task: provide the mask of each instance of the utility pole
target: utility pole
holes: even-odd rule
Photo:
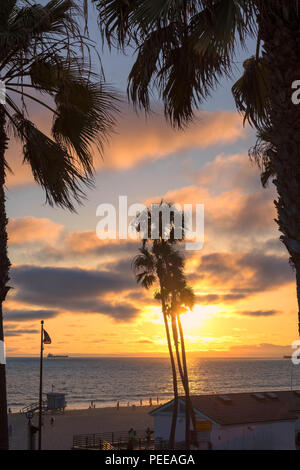
[[[44,340],[44,322],[42,319],[41,324],[41,341],[40,362],[40,377],[39,398],[39,424],[38,429],[39,427],[38,444],[38,450],[41,450],[42,446],[42,414],[43,402],[42,398],[43,386],[43,360]]]

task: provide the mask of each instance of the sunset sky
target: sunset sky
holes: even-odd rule
[[[139,246],[134,241],[100,240],[96,237],[96,208],[101,203],[117,204],[119,195],[127,195],[129,203],[148,203],[162,198],[181,204],[205,204],[205,245],[202,251],[186,252],[186,271],[197,296],[195,311],[184,315],[183,322],[189,351],[208,356],[279,356],[290,351],[289,346],[297,337],[297,309],[294,273],[289,265],[287,252],[278,240],[279,233],[274,220],[276,216],[273,201],[276,196],[273,186],[263,190],[260,183],[259,170],[248,159],[248,149],[255,144],[255,133],[243,124],[242,117],[236,113],[230,90],[232,82],[222,81],[219,89],[198,113],[196,121],[185,132],[172,130],[164,120],[159,102],[153,103],[154,113],[146,120],[143,114],[138,115],[124,102],[116,131],[105,151],[105,159],[96,158],[96,188],[88,191],[86,200],[75,215],[46,205],[43,191],[35,185],[27,167],[22,165],[21,148],[12,141],[7,158],[15,174],[8,177],[7,206],[9,218],[9,253],[13,265],[10,284],[13,288],[5,305],[5,330],[8,355],[35,355],[39,353],[39,328],[41,319],[45,319],[45,327],[52,338],[52,346],[47,346],[46,352],[75,354],[160,355],[167,353],[163,322],[159,304],[153,300],[153,291],[146,292],[136,285],[131,269],[131,262]],[[127,76],[132,60],[130,50],[126,56],[104,50],[102,57],[107,81],[125,93]],[[32,114],[43,129],[49,129],[49,114],[32,105]],[[254,46],[250,42],[248,52],[242,51],[237,59],[236,78],[244,58],[252,54]],[[91,20],[90,31],[94,39],[99,34]]]

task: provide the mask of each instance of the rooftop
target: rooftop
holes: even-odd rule
[[[295,412],[300,412],[300,391],[261,391],[257,392],[229,393],[191,396],[193,406],[195,410],[199,412],[212,421],[218,424],[223,425],[249,424],[275,421],[292,420],[299,418]],[[152,411],[151,415],[162,413],[172,407],[173,400],[166,404],[161,406]],[[182,401],[185,397],[180,397]]]

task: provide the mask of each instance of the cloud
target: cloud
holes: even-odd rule
[[[5,336],[8,337],[20,336],[26,334],[34,334],[39,333],[39,330],[37,329],[21,329],[17,330],[5,330]]]
[[[236,234],[249,236],[249,233],[254,234],[260,233],[261,234],[269,230],[274,227],[275,208],[272,200],[267,197],[267,194],[261,191],[256,193],[247,195],[239,194],[233,192],[226,194],[222,194],[219,198],[224,204],[223,208],[219,207],[217,211],[213,201],[209,206],[207,212],[207,224],[211,232],[226,233],[234,237]]]
[[[154,202],[158,202],[162,199],[180,204],[182,208],[184,204],[192,204],[195,210],[196,204],[203,204],[205,217],[205,244],[212,242],[216,247],[218,239],[222,239],[222,244],[228,248],[233,246],[242,248],[246,241],[253,243],[254,239],[263,243],[265,238],[274,237],[276,211],[273,201],[276,196],[276,192],[273,185],[266,189],[261,187],[259,171],[255,165],[249,161],[249,157],[244,154],[227,155],[219,155],[212,161],[205,164],[201,170],[192,175],[193,184],[148,198],[145,203],[149,205]]]
[[[155,341],[147,340],[140,340],[138,341],[137,342],[137,343],[142,344],[155,344]]]
[[[5,309],[5,315],[4,313],[5,322],[24,322],[38,320],[42,320],[54,318],[60,314],[57,310],[44,310],[10,309]]]
[[[48,219],[44,218],[27,217],[25,218],[20,218],[10,219],[8,225],[9,244],[12,245],[25,245],[23,244],[42,242],[40,243],[55,242],[61,235],[63,230],[63,226],[59,225]]]
[[[57,261],[86,257],[104,257],[111,256],[118,257],[126,255],[133,255],[137,250],[137,242],[130,240],[100,240],[94,231],[83,231],[81,232],[73,232],[66,235],[62,242],[61,246],[54,246],[50,244],[43,246],[40,250],[35,253],[35,257],[40,261],[52,260]]]
[[[231,293],[229,294],[225,294],[221,295],[215,294],[204,294],[196,295],[196,303],[201,304],[207,305],[221,303],[230,303],[237,302],[247,297],[248,294],[244,293],[235,294]]]
[[[275,225],[274,220],[276,213],[273,201],[273,193],[269,190],[261,190],[251,194],[247,194],[239,189],[233,189],[229,191],[214,195],[210,188],[195,185],[191,185],[178,190],[170,191],[162,195],[146,200],[147,206],[154,202],[158,202],[162,199],[178,204],[183,208],[184,204],[192,204],[195,210],[196,204],[204,204],[205,224],[205,236],[211,238],[215,239],[220,235],[224,240],[224,236],[235,239],[241,236],[245,238],[256,236],[263,236],[273,234]]]
[[[118,319],[134,317],[138,312],[136,305],[140,308],[152,299],[152,293],[144,292],[137,288],[131,269],[131,255],[127,251],[128,247],[136,249],[135,243],[124,243],[123,257],[119,260],[107,261],[103,270],[103,260],[99,271],[74,268],[63,268],[49,267],[41,268],[34,266],[19,266],[13,269],[12,278],[16,285],[16,292],[12,299],[37,307],[50,308],[78,312],[101,313]],[[197,304],[203,304],[234,303],[261,292],[267,291],[294,282],[294,274],[288,262],[287,256],[279,256],[275,254],[264,253],[262,244],[262,251],[254,250],[243,253],[229,251],[225,252],[214,252],[206,254],[190,254],[187,273],[188,280],[195,288],[201,291],[197,296]],[[76,241],[73,245],[72,251],[65,255],[67,243],[57,252],[57,260],[71,258],[71,252],[81,256],[95,254],[96,250],[102,251],[104,257],[110,251],[112,256],[123,250],[119,245],[108,241],[104,245],[94,246],[94,239],[89,237],[89,232],[85,243],[84,233],[72,234]],[[123,300],[116,301],[116,297]]]
[[[57,296],[62,297],[62,296],[71,297],[79,293],[87,296],[96,294],[104,294],[108,292],[119,292],[124,289],[134,287],[134,282],[132,277],[117,273],[113,273],[105,271],[88,270],[76,268],[61,268],[49,267],[27,266],[19,266],[12,269],[12,278],[16,283],[19,290],[18,297],[28,295],[34,291],[41,299],[46,294],[50,293],[53,297]],[[21,292],[21,286],[26,292]],[[38,294],[39,290],[42,293]]]
[[[240,258],[239,263],[241,270],[246,269],[252,270],[252,275],[250,278],[250,282],[255,290],[265,290],[284,285],[291,282],[294,282],[295,276],[293,270],[288,261],[288,256],[265,255],[259,252],[252,252],[244,255]]]
[[[117,129],[117,133],[111,140],[105,151],[104,167],[116,169],[128,169],[146,160],[153,160],[152,161],[172,155],[177,152],[195,148],[202,149],[217,145],[229,144],[241,138],[246,137],[247,134],[243,127],[241,117],[235,112],[197,112],[196,121],[183,131],[174,130],[165,121],[164,115],[153,114],[146,120],[133,113],[125,113]]]
[[[48,307],[63,311],[67,311],[83,313],[97,313],[109,316],[119,321],[133,319],[140,311],[129,302],[120,300],[116,295],[120,296],[123,290],[128,290],[135,287],[135,282],[132,276],[127,273],[90,270],[86,270],[77,268],[63,268],[28,266],[19,266],[12,269],[12,277],[13,285],[16,287],[16,291],[13,295],[13,300],[27,304],[46,308]],[[106,298],[110,295],[114,299]]]
[[[214,294],[206,293],[197,295],[197,302],[201,304],[233,302],[247,298],[258,293],[271,290],[288,284],[294,281],[294,273],[288,262],[287,257],[273,255],[269,255],[256,251],[244,253],[212,253],[201,257],[198,264],[193,268],[193,272],[188,274],[188,280],[194,285],[195,289],[200,289],[203,293],[202,284],[211,291],[213,288]],[[263,313],[259,311],[251,313],[257,316]],[[266,311],[265,314],[270,316],[273,312]]]
[[[10,219],[8,224],[9,244],[9,248],[26,250],[26,259],[34,260],[40,262],[45,263],[49,261],[62,262],[65,260],[84,259],[96,259],[101,256],[102,261],[108,258],[112,258],[116,259],[131,256],[133,257],[137,250],[138,242],[130,239],[126,240],[109,240],[111,239],[100,240],[97,236],[95,231],[80,231],[67,233],[62,225],[57,224],[49,219],[43,218],[26,217],[22,218]],[[30,244],[30,250],[27,249]],[[14,255],[18,253],[15,250]]]
[[[291,345],[279,345],[268,343],[261,343],[256,345],[239,345],[230,347],[229,354],[228,355],[236,356],[240,357],[244,356],[251,357],[278,357],[282,358],[283,355],[291,354]]]
[[[166,122],[162,114],[153,114],[145,119],[130,109],[126,109],[120,118],[116,129],[105,149],[104,156],[104,161],[97,157],[97,151],[95,151],[95,165],[97,170],[111,169],[116,170],[122,170],[131,168],[144,162],[148,162],[168,157],[188,149],[202,149],[217,145],[229,144],[246,137],[247,133],[243,127],[241,117],[235,112],[198,112],[195,122],[184,131],[173,130]],[[34,182],[28,164],[22,165],[22,156],[21,147],[13,141],[7,155],[7,159],[13,170],[14,174],[8,176],[8,186],[13,187]],[[40,127],[45,130],[49,127],[49,123],[45,115],[37,116]]]
[[[258,252],[250,252],[245,254],[221,253],[213,253],[202,257],[200,268],[206,275],[210,275],[213,279],[217,279],[223,283],[230,283],[235,282],[237,290],[244,291],[262,291],[281,285],[288,283],[294,280],[293,272],[288,263],[288,258],[262,254]]]
[[[277,254],[281,253],[285,254],[287,253],[286,249],[284,245],[279,238],[270,238],[272,239],[267,239],[263,244],[263,251],[266,253],[273,253]]]
[[[277,315],[281,313],[280,311],[274,310],[257,310],[255,311],[249,311],[235,312],[238,313],[240,315],[252,317],[268,317]]]
[[[250,161],[247,154],[240,154],[226,155],[222,154],[216,156],[212,162],[207,162],[195,176],[194,179],[198,185],[212,188],[215,193],[225,192],[234,188],[239,188],[247,192],[254,192],[262,189],[260,178],[260,171],[256,164]]]
[[[125,298],[136,302],[137,301],[138,301],[140,305],[141,303],[146,305],[147,304],[149,303],[149,299],[153,300],[153,292],[152,294],[151,290],[142,290],[140,286],[137,289],[129,291],[126,295]]]

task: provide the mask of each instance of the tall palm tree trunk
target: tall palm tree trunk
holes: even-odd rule
[[[171,365],[173,382],[174,404],[172,418],[170,433],[169,442],[169,447],[174,450],[175,442],[176,430],[178,410],[178,394],[177,375],[175,362],[173,353],[170,333],[167,315],[166,310],[165,302],[162,294],[162,305],[163,315],[166,333],[168,347]]]
[[[277,223],[282,234],[281,239],[288,251],[296,271],[298,303],[298,324],[300,336],[300,105],[295,105],[292,101],[292,94],[296,91],[292,89],[292,82],[300,79],[300,31],[299,27],[300,13],[300,2],[295,0],[284,2],[277,0],[263,0],[259,1],[260,11],[258,19],[260,35],[264,45],[264,54],[269,71],[270,99],[271,108],[270,112],[271,128],[268,132],[269,140],[275,147],[277,151],[270,150],[268,154],[276,175],[274,182],[277,189],[279,198],[275,203],[278,215]]]
[[[175,348],[177,360],[178,368],[181,379],[182,384],[185,392],[186,405],[185,414],[185,420],[186,424],[185,431],[185,441],[186,449],[189,450],[190,448],[190,412],[189,395],[187,375],[187,370],[184,370],[180,353],[179,348],[178,333],[176,321],[176,316],[172,314],[172,327],[173,337]]]
[[[172,324],[172,328],[173,340],[175,348],[176,355],[178,368],[179,374],[182,380],[183,376],[184,378],[184,373],[183,369],[182,362],[179,349],[179,343],[177,327],[176,322],[176,318],[173,314],[172,316],[171,323]],[[181,384],[184,386],[184,383]]]
[[[187,411],[186,416],[186,432],[190,440],[190,422],[192,419],[193,428],[195,432],[196,426],[194,410],[191,400],[190,396],[189,383],[188,371],[186,358],[186,354],[184,337],[182,325],[179,313],[177,315],[177,322],[179,330],[180,336],[181,349],[182,357],[183,368],[184,378],[184,385],[186,397],[186,407]]]
[[[7,148],[8,139],[5,130],[5,113],[2,105],[0,105],[0,343],[1,341],[0,348],[4,343],[3,318],[3,311],[2,307],[9,289],[6,283],[10,280],[8,275],[10,264],[7,253],[7,221],[5,206],[5,192],[4,188],[5,182],[5,152]],[[6,373],[5,364],[0,363],[0,450],[7,450],[9,446],[8,437],[7,401],[6,392]]]

